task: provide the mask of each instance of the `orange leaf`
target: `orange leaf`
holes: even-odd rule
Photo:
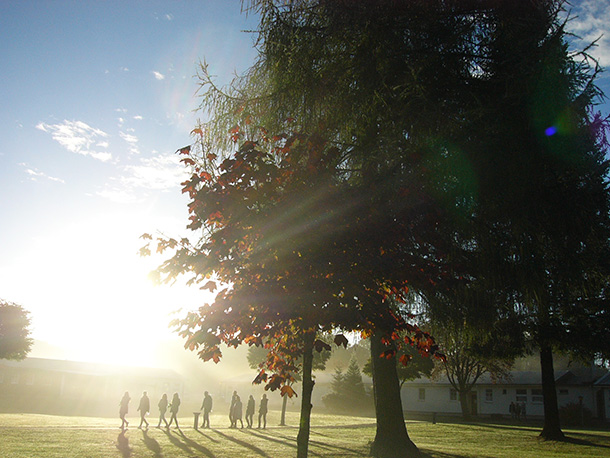
[[[292,396],[298,397],[296,392],[292,389],[292,387],[288,385],[284,385],[283,387],[282,385],[280,392],[282,397],[283,396],[287,395],[290,398],[294,397]]]

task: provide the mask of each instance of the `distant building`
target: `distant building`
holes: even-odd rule
[[[156,402],[164,392],[171,396],[175,391],[182,395],[184,384],[182,377],[173,371],[161,369],[105,365],[72,361],[35,358],[27,358],[22,361],[0,360],[0,412],[20,412],[67,415],[100,416],[117,416],[119,402],[124,392],[128,390],[131,396],[130,413],[135,415],[139,399],[143,391],[148,391],[154,415]]]
[[[469,401],[473,408],[473,415],[494,416],[509,416],[509,407],[512,401],[525,405],[527,418],[542,418],[544,414],[541,376],[539,371],[513,371],[508,381],[493,383],[488,374],[483,375],[472,389]],[[555,370],[556,386],[560,408],[569,404],[580,404],[591,412],[594,417],[602,421],[610,420],[610,373],[586,369]],[[432,413],[461,415],[461,408],[458,394],[445,376],[435,380],[422,378],[407,382],[403,385],[401,395],[404,412],[409,413]]]

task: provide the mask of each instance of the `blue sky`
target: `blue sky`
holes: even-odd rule
[[[145,275],[159,260],[138,258],[141,233],[158,231],[177,236],[184,234],[187,221],[186,200],[181,196],[179,183],[184,176],[174,151],[190,142],[189,134],[197,119],[196,74],[198,62],[205,59],[221,85],[247,68],[255,56],[251,34],[243,32],[256,27],[256,18],[242,14],[240,0],[162,1],[0,1],[0,196],[0,298],[21,304],[32,313],[33,337],[58,347],[57,357],[154,365],[156,347],[172,337],[167,329],[168,313],[180,307],[193,307],[205,300],[198,291],[181,288],[152,287]],[[609,0],[573,1],[578,18],[570,22],[570,28],[587,42],[601,36],[610,23]],[[610,68],[610,36],[604,36],[593,52],[603,65]],[[49,356],[48,347],[35,347],[33,356]],[[610,94],[609,76],[600,79],[601,86]],[[608,113],[607,103],[601,110]]]
[[[153,364],[155,342],[167,336],[168,313],[180,307],[191,307],[202,300],[200,292],[151,287],[146,275],[157,261],[137,257],[141,233],[158,231],[177,236],[183,234],[187,222],[186,201],[181,195],[179,183],[185,178],[174,151],[190,142],[189,134],[197,119],[196,75],[198,63],[205,58],[222,85],[235,73],[245,71],[254,57],[251,34],[242,31],[255,28],[255,18],[240,13],[240,1],[78,1],[0,1],[0,103],[0,298],[19,303],[32,312],[33,337],[62,348],[61,355],[68,358]]]

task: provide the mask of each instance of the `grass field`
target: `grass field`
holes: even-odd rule
[[[133,417],[129,429],[123,434],[118,427],[120,420],[110,419],[32,415],[0,414],[0,457],[5,458],[145,458],[250,458],[273,458],[296,456],[297,414],[289,412],[287,422],[292,426],[278,427],[276,415],[272,411],[267,430],[230,429],[226,427],[228,420],[225,416],[212,416],[211,423],[220,427],[198,431],[193,428],[193,418],[181,418],[181,429],[168,431],[154,428],[144,431],[135,428],[140,421]],[[422,458],[501,458],[610,457],[610,432],[598,430],[565,430],[571,440],[563,443],[540,441],[537,437],[539,428],[529,426],[483,423],[476,424],[409,422],[407,426],[410,435],[422,452]],[[369,442],[375,435],[374,419],[369,418],[313,415],[309,457],[367,457]],[[150,418],[151,424],[156,425],[155,419]]]

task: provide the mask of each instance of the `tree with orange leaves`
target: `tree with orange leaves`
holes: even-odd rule
[[[201,148],[180,151],[193,173],[182,189],[189,197],[189,228],[205,234],[196,245],[187,240],[161,239],[156,240],[158,251],[173,250],[173,256],[158,268],[161,278],[167,280],[183,275],[190,276],[189,282],[211,291],[220,290],[211,304],[206,304],[173,323],[186,342],[185,347],[198,353],[203,360],[219,361],[222,355],[219,346],[264,345],[268,352],[266,362],[254,381],[272,390],[280,389],[283,395],[295,396],[292,385],[296,371],[301,371],[303,385],[300,429],[298,439],[298,456],[307,456],[313,380],[311,375],[313,352],[329,346],[317,337],[320,332],[335,332],[335,344],[346,345],[347,341],[341,332],[359,331],[366,336],[381,332],[388,334],[383,345],[389,344],[399,331],[408,331],[423,353],[434,354],[436,348],[431,337],[408,322],[409,318],[383,299],[391,296],[400,297],[407,289],[405,268],[418,273],[410,279],[416,282],[429,277],[434,269],[427,260],[420,269],[412,269],[417,256],[406,257],[405,252],[414,253],[418,244],[412,239],[413,249],[407,252],[406,245],[413,233],[391,228],[397,223],[390,214],[383,215],[383,196],[365,188],[349,187],[337,178],[332,149],[317,137],[292,133],[268,140],[245,141],[233,155],[219,162],[213,154],[201,155]],[[386,358],[394,358],[393,348],[382,350]],[[409,224],[416,224],[415,213]]]

